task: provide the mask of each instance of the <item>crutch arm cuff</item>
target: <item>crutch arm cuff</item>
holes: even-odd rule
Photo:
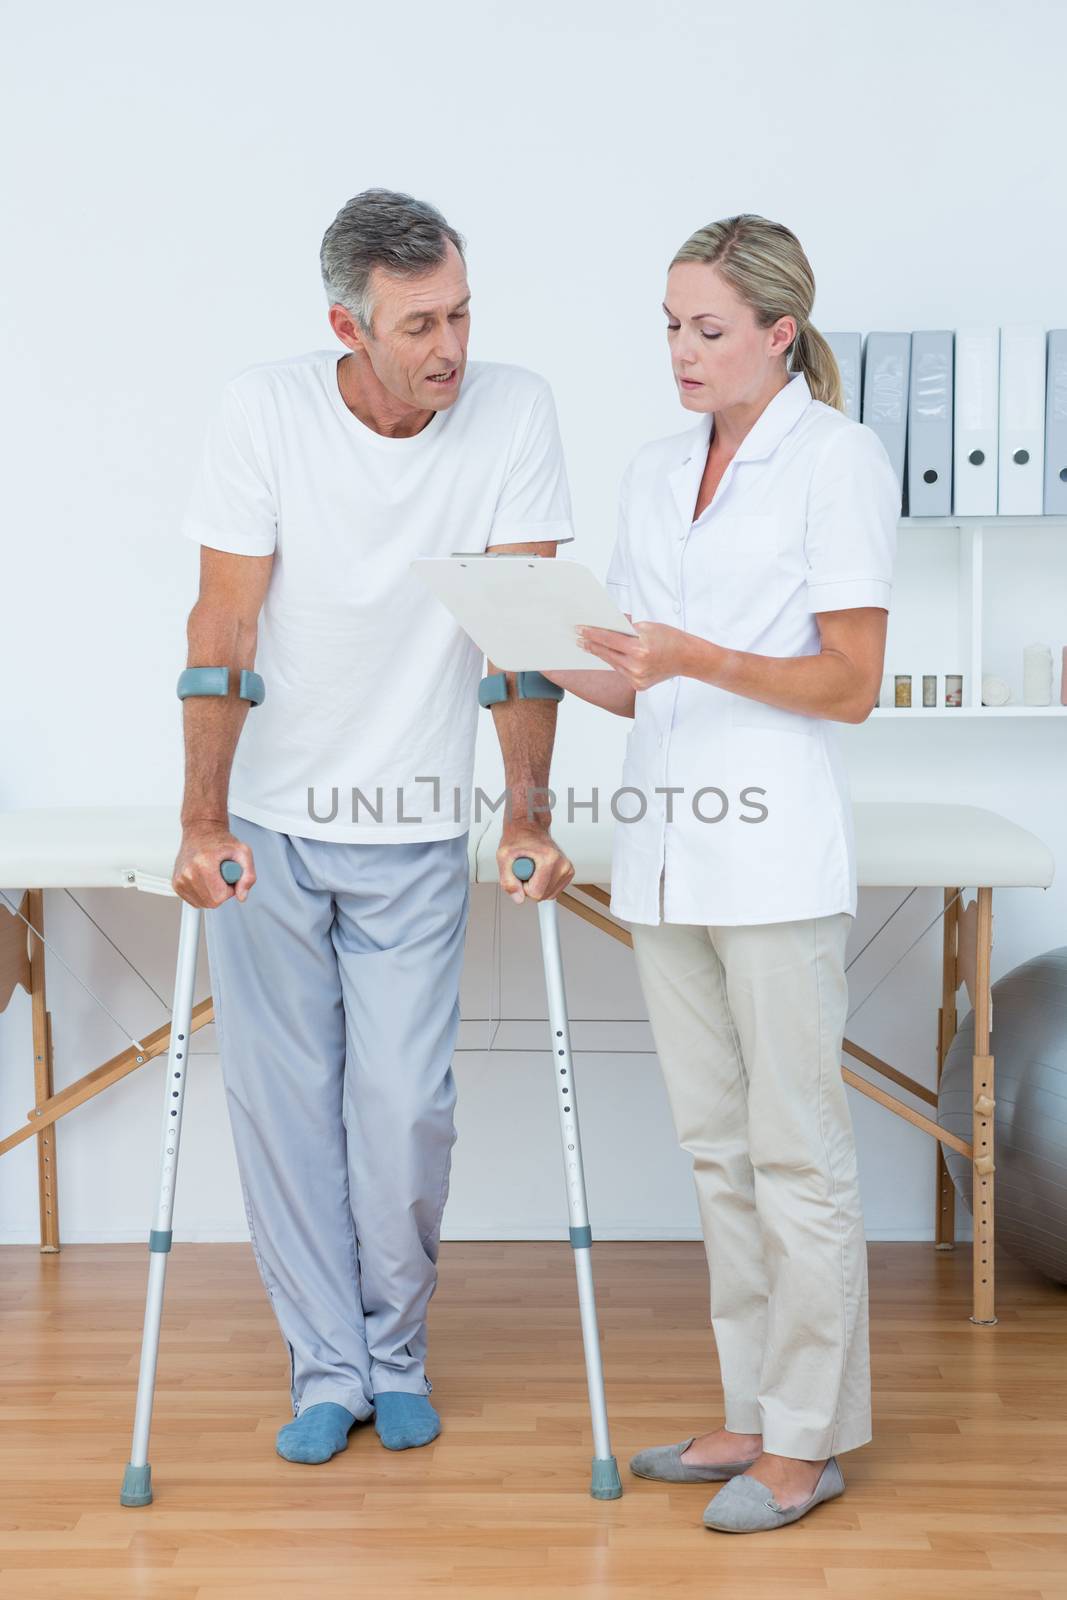
[[[541,699],[560,701],[564,696],[564,689],[537,671],[528,670],[515,673],[517,698],[522,700]],[[507,676],[504,671],[486,675],[480,680],[478,693],[479,703],[483,708],[508,700]]]
[[[182,670],[177,681],[177,696],[182,700],[191,697],[225,697],[229,694],[230,669],[225,666],[189,667]],[[261,676],[256,672],[246,669],[240,669],[238,696],[249,701],[253,706],[263,703],[265,696],[265,685]]]
[[[564,696],[564,689],[537,671],[522,671],[516,674],[518,698],[523,699],[546,699],[560,702]]]
[[[505,702],[508,698],[507,678],[505,672],[497,672],[483,677],[480,681],[478,689],[478,699],[481,707],[487,708],[497,703]]]
[[[241,669],[238,694],[239,698],[246,699],[254,706],[262,703],[265,697],[265,686],[262,677],[255,672],[247,669]]]

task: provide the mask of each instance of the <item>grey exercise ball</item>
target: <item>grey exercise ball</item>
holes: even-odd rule
[[[1014,969],[993,985],[993,1025],[990,1048],[995,1068],[994,1197],[995,1242],[1057,1283],[1067,1283],[1067,946],[1039,955]],[[940,1126],[970,1142],[972,1135],[972,1056],[974,1048],[974,1011],[963,1020],[949,1050],[941,1077],[938,1111]],[[946,1164],[958,1193],[972,1214],[972,1167],[967,1158],[943,1146]]]

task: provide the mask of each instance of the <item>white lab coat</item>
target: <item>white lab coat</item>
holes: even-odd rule
[[[639,451],[622,478],[618,534],[605,581],[631,618],[668,624],[730,648],[781,658],[820,652],[816,612],[889,604],[901,490],[884,447],[875,432],[812,397],[803,373],[796,373],[764,410],[729,463],[712,501],[695,523],[691,522],[715,419],[707,413],[687,432],[652,442]],[[847,778],[833,721],[782,710],[687,677],[675,677],[638,694],[619,791],[614,797],[611,912],[627,922],[755,925],[855,911],[857,893],[851,807]]]

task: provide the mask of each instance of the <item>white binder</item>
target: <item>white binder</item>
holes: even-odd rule
[[[1046,362],[1046,334],[1041,324],[1029,323],[1001,327],[999,473],[998,514],[1041,515],[1043,508]]]
[[[953,334],[948,331],[916,331],[912,333],[907,448],[909,515],[945,517],[952,512],[953,400]]]
[[[506,671],[613,670],[609,664],[578,646],[574,630],[583,624],[638,636],[599,579],[582,563],[521,553],[458,552],[449,557],[420,557],[410,563],[411,571],[427,583],[495,667]]]
[[[872,428],[881,437],[903,493],[905,481],[906,428],[910,367],[911,333],[873,332],[867,335],[863,369],[862,423]]]
[[[1067,515],[1067,329],[1055,329],[1049,331],[1048,340],[1045,451],[1044,513],[1048,515]]]
[[[832,351],[837,362],[841,377],[845,414],[853,420],[861,420],[862,333],[856,332],[828,332],[823,334]]]
[[[972,516],[996,515],[998,500],[999,377],[1000,335],[996,327],[968,325],[957,329],[955,339],[955,395],[953,512],[957,515]]]

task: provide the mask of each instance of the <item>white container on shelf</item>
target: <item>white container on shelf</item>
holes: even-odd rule
[[[1023,653],[1023,704],[1029,706],[1047,706],[1052,704],[1052,654],[1049,646],[1037,643],[1025,646]]]

